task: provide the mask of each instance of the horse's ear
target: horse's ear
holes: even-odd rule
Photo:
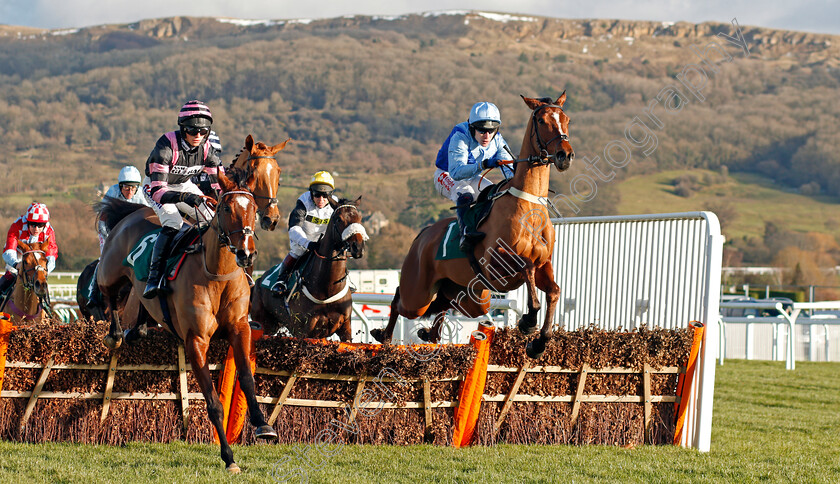
[[[537,108],[543,104],[540,100],[533,98],[528,98],[522,95],[520,95],[528,107],[533,110],[537,109]]]
[[[236,189],[236,184],[223,173],[219,172],[217,175],[218,182],[223,192],[231,191]]]
[[[38,245],[39,245],[38,249],[43,249],[49,247],[50,236],[46,236],[44,240],[44,241],[39,244],[35,244]]]
[[[564,90],[563,92],[557,99],[554,103],[555,104],[561,107],[562,107],[565,102],[566,98],[566,91]]]
[[[269,150],[272,154],[272,155],[277,153],[285,148],[287,143],[293,139],[290,138],[279,144],[273,146],[269,148]]]
[[[361,194],[357,199],[352,202],[353,205],[357,207],[358,207],[362,198]]]
[[[245,140],[245,149],[249,152],[251,152],[254,142],[253,138],[251,134],[248,134]]]

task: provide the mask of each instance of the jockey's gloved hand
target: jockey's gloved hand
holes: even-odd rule
[[[182,193],[179,198],[180,201],[189,205],[195,207],[199,206],[205,199],[200,195],[191,193]]]
[[[484,169],[496,168],[500,166],[499,161],[495,159],[486,159],[488,160],[483,160],[482,165]]]
[[[315,241],[310,241],[307,245],[307,249],[310,251],[314,251],[318,247],[319,243]]]

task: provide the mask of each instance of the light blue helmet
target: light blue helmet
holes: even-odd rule
[[[470,112],[469,119],[469,125],[474,128],[482,128],[489,129],[498,128],[501,123],[500,112],[495,104],[488,102],[480,102],[473,105]]]
[[[118,183],[122,184],[124,183],[141,184],[141,176],[139,171],[136,167],[132,166],[124,166],[120,171],[118,177]]]

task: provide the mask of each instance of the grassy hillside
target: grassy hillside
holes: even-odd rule
[[[636,214],[708,210],[719,211],[721,205],[729,209],[720,214],[724,232],[728,240],[745,237],[763,237],[766,222],[770,221],[789,230],[800,232],[822,232],[840,238],[840,200],[826,196],[806,196],[789,189],[785,190],[773,181],[761,175],[738,173],[700,187],[688,197],[675,194],[674,180],[686,175],[693,175],[702,182],[703,177],[715,179],[718,174],[707,170],[668,170],[652,174],[631,176],[617,185],[621,198],[618,214]]]

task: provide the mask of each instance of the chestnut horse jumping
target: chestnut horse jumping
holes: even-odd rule
[[[48,247],[49,237],[43,242],[39,243],[27,244],[22,241],[18,241],[18,249],[21,253],[21,259],[17,266],[18,276],[7,303],[4,309],[11,314],[11,323],[40,321],[44,314],[43,308],[49,311],[49,301],[47,277],[47,259],[45,251]]]
[[[267,335],[275,333],[279,326],[286,327],[295,337],[325,338],[337,333],[342,341],[351,341],[351,323],[352,301],[347,278],[346,262],[348,253],[355,259],[363,257],[368,236],[361,222],[361,216],[357,208],[361,197],[353,201],[343,199],[332,203],[334,210],[325,233],[313,255],[312,260],[302,274],[302,290],[291,298],[287,310],[283,299],[274,296],[265,280],[272,270],[267,271],[256,283],[251,296],[251,316],[253,320],[262,323]]]
[[[281,213],[278,207],[277,192],[281,170],[274,155],[285,148],[290,139],[273,146],[269,146],[262,142],[255,142],[250,133],[245,140],[245,144],[228,169],[233,170],[242,170],[253,176],[255,181],[252,193],[257,203],[257,214],[260,218],[260,225],[265,230],[274,230],[281,217]],[[96,259],[87,266],[80,275],[77,284],[77,301],[82,315],[86,318],[93,317],[97,319],[103,319],[102,309],[90,304],[86,297],[88,285],[93,283],[93,279],[98,262]],[[120,314],[123,314],[122,307],[128,305],[129,312],[124,314],[128,319],[129,326],[133,325],[135,314],[135,309],[139,308],[139,301],[134,301],[136,294],[125,292],[119,299]],[[146,329],[146,320],[141,317],[137,322],[137,332],[128,333],[129,343],[132,338],[145,335]]]
[[[268,146],[262,142],[255,143],[250,133],[246,138],[244,147],[233,162],[231,168],[240,169],[254,174],[256,182],[253,192],[258,208],[258,214],[260,218],[261,229],[273,231],[281,217],[281,213],[278,207],[277,192],[281,170],[274,155],[285,148],[290,139],[273,146]]]
[[[423,229],[414,241],[403,263],[400,284],[392,301],[389,321],[385,330],[375,330],[370,333],[382,343],[391,340],[398,315],[411,319],[437,313],[433,329],[417,333],[431,341],[438,341],[445,311],[454,309],[469,317],[475,318],[487,313],[490,305],[490,289],[496,292],[508,292],[526,283],[528,292],[528,309],[517,325],[525,335],[536,331],[536,317],[540,308],[537,287],[546,294],[547,306],[540,337],[527,344],[527,355],[535,359],[541,356],[552,331],[552,316],[561,291],[554,280],[551,257],[554,246],[554,231],[547,208],[542,202],[548,194],[550,169],[552,164],[560,171],[568,169],[575,155],[569,140],[569,118],[562,109],[566,96],[565,92],[553,103],[550,98],[537,99],[522,97],[532,111],[525,133],[515,175],[502,186],[506,194],[497,199],[490,214],[479,228],[486,233],[486,237],[474,247],[472,261],[466,258],[436,261],[436,252],[453,218],[445,219]]]
[[[209,417],[219,437],[222,459],[230,473],[240,473],[222,427],[223,409],[211,378],[206,355],[211,339],[217,332],[227,338],[234,354],[239,384],[246,397],[251,424],[256,428],[255,436],[262,439],[277,439],[277,433],[266,422],[256,399],[254,378],[248,360],[252,330],[248,324],[249,288],[247,277],[242,268],[252,265],[256,252],[253,229],[256,215],[256,204],[251,191],[254,187],[254,176],[248,177],[245,188],[221,173],[218,178],[222,190],[218,198],[215,215],[201,239],[203,250],[185,257],[180,276],[171,282],[172,293],[165,296],[170,313],[171,330],[184,342],[186,353],[205,400]],[[104,343],[112,349],[119,346],[123,337],[117,312],[111,309],[116,307],[119,291],[129,281],[136,295],[143,291],[144,282],[135,280],[132,268],[122,264],[127,255],[148,233],[159,227],[156,215],[148,208],[107,198],[100,206],[111,231],[101,257],[95,280],[109,306],[105,313],[110,316],[111,326]],[[134,297],[157,322],[166,322],[159,299],[149,300]]]

